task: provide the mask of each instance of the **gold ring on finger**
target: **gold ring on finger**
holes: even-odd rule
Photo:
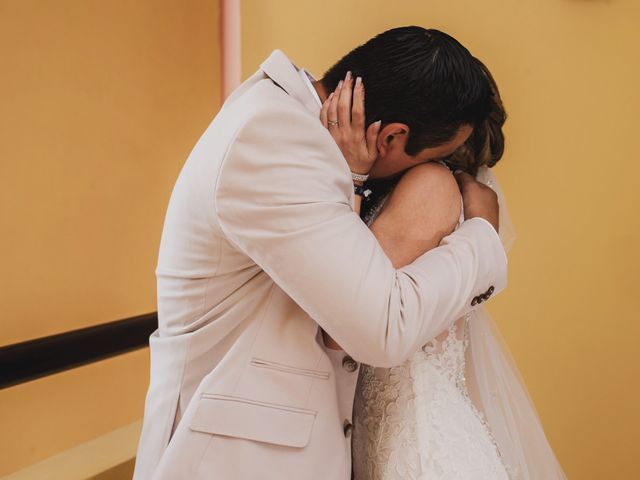
[[[339,125],[339,122],[336,120],[328,120],[328,125],[331,126],[335,126]]]

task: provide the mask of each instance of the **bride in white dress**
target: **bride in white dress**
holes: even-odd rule
[[[355,480],[552,480],[566,478],[545,436],[541,423],[515,364],[494,323],[481,306],[456,322],[399,366],[391,368],[377,368],[361,365],[353,412],[353,472]],[[496,191],[500,205],[500,236],[506,249],[510,248],[514,235],[502,194],[495,178],[489,169],[501,158],[504,146],[502,128],[506,117],[495,82],[484,65],[479,62],[493,89],[493,110],[485,124],[476,128],[468,141],[445,162],[448,166],[465,170]],[[360,216],[369,227],[381,212],[394,187],[388,184],[384,193],[375,196]],[[464,218],[461,211],[459,225]],[[323,106],[324,118],[328,114]]]
[[[354,471],[356,479],[492,479],[499,480],[517,478],[514,472],[510,473],[487,423],[470,398],[466,384],[466,355],[469,344],[469,325],[472,315],[468,314],[454,323],[448,330],[426,344],[403,364],[392,368],[378,368],[362,365],[355,398],[353,445]],[[372,223],[387,197],[384,197],[365,218],[367,225]]]
[[[454,323],[444,332],[429,342],[400,366],[380,369],[362,364],[354,403],[353,468],[355,480],[507,480],[553,480],[566,478],[545,436],[541,423],[515,364],[494,323],[482,306]],[[506,249],[510,248],[514,235],[502,194],[495,178],[487,167],[480,167],[476,178],[497,191],[500,205],[500,236]],[[362,219],[370,226],[382,209],[389,194],[385,194]]]

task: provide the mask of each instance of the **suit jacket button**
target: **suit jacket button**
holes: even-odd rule
[[[493,286],[490,286],[488,290],[482,295],[481,296],[485,301],[489,299],[489,298],[495,290]]]
[[[358,369],[358,364],[353,358],[349,356],[345,356],[343,359],[342,363],[342,367],[348,372],[354,372]]]
[[[349,438],[351,435],[354,427],[353,426],[348,420],[345,420],[343,426],[344,437]]]

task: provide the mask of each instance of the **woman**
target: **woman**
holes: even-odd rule
[[[545,437],[541,424],[516,368],[491,319],[481,308],[454,323],[437,337],[426,344],[402,365],[388,369],[362,365],[354,407],[353,464],[355,480],[426,479],[472,479],[476,480],[521,479],[558,479],[566,478]],[[387,204],[396,209],[406,190],[414,188],[434,188],[434,182],[451,182],[442,175],[446,168],[463,170],[497,191],[500,204],[500,236],[507,249],[513,240],[513,232],[495,179],[489,170],[502,157],[504,142],[502,128],[506,117],[495,81],[484,65],[478,62],[492,89],[492,109],[487,121],[475,127],[469,139],[453,155],[439,163],[422,164],[408,170],[397,178],[372,181],[365,185],[374,191],[363,208],[360,197],[356,204],[362,219],[379,239],[383,249]],[[340,97],[347,95],[351,104],[351,83],[344,83],[323,105],[321,119],[336,141],[350,164],[357,152],[375,156],[375,146],[363,140],[362,132],[353,134],[345,121],[333,122]],[[432,225],[434,234],[430,248],[434,247],[464,219],[460,211],[456,226],[442,216],[442,225]],[[385,251],[398,269],[425,251],[423,243],[410,255]],[[359,93],[357,84],[353,99],[352,122],[363,121],[358,115],[364,116],[363,92]],[[330,346],[333,340],[324,336]]]

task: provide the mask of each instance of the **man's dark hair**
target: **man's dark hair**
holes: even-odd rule
[[[416,155],[424,148],[438,146],[452,139],[462,124],[475,126],[485,120],[489,113],[491,94],[490,85],[478,64],[468,50],[452,37],[440,31],[416,26],[406,26],[385,31],[348,53],[325,73],[321,81],[327,92],[333,91],[349,69],[355,78],[361,75],[365,89],[366,125],[381,119],[383,125],[393,122],[405,123],[410,130],[405,150],[408,155]]]

